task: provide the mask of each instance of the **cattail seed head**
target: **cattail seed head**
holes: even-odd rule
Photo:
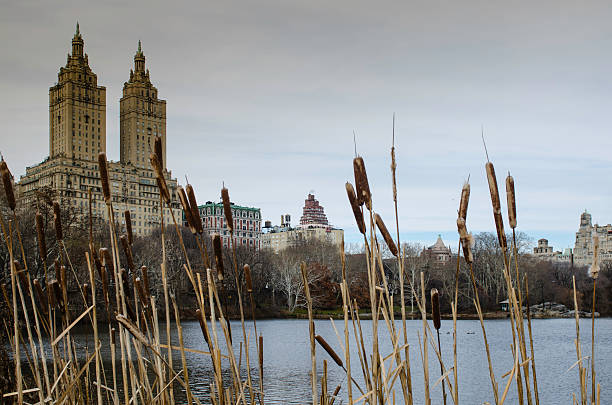
[[[66,268],[63,264],[60,267],[60,278],[59,282],[61,283],[62,293],[62,298],[66,293],[66,296],[68,292],[67,287],[67,281]]]
[[[191,215],[195,225],[197,233],[201,235],[203,231],[202,221],[199,212],[197,202],[194,191],[193,187],[189,184],[186,185],[186,191],[191,211]]]
[[[183,209],[184,215],[191,232],[195,235],[197,232],[195,224],[192,215],[192,211],[190,207],[189,201],[184,189],[179,185],[177,191],[178,191],[179,199]]]
[[[473,263],[473,257],[471,249],[471,244],[472,240],[471,236],[467,232],[465,221],[463,218],[457,218],[457,226],[465,260],[467,264]]]
[[[113,267],[113,263],[109,250],[106,248],[100,248],[99,251],[99,255],[103,265],[107,271],[107,276],[110,272],[111,275],[114,271]]]
[[[357,193],[357,198],[360,206],[365,204],[369,211],[371,208],[371,195],[366,171],[364,161],[362,157],[359,156],[353,159],[354,174]]]
[[[360,232],[365,235],[366,230],[362,211],[356,194],[353,186],[349,181],[345,185],[346,191],[357,225]]]
[[[150,153],[150,160],[151,164],[156,174],[156,178],[157,184],[163,199],[168,204],[170,204],[170,194],[165,180],[163,168],[159,159],[156,153]]]
[[[465,182],[462,188],[460,204],[459,211],[459,218],[466,220],[467,216],[468,206],[470,194],[470,186],[469,182]]]
[[[490,192],[493,210],[494,219],[498,238],[498,242],[502,251],[505,251],[507,247],[506,235],[505,234],[501,212],[500,200],[497,182],[494,167],[491,162],[486,162],[486,168],[487,176]]]
[[[98,156],[98,160],[102,189],[104,200],[107,205],[111,203],[111,196],[109,180],[107,160],[104,152],[100,152]]]
[[[233,219],[228,189],[224,187],[223,187],[221,191],[222,200],[224,209],[224,212],[228,229],[230,230],[230,233],[233,232]]]
[[[111,330],[111,344],[114,345],[116,344],[116,330],[117,329],[113,328]]]
[[[110,303],[109,298],[108,287],[109,283],[108,278],[108,274],[106,270],[106,267],[101,267],[101,277],[103,290],[103,294],[107,311],[110,311],[110,307],[109,305]]]
[[[437,289],[433,288],[430,292],[431,297],[432,315],[433,322],[435,330],[439,330],[441,326],[440,309],[439,298],[439,294]]]
[[[260,370],[263,370],[264,357],[263,356],[263,347],[264,339],[262,335],[260,335],[259,338],[259,364]],[[263,377],[263,372],[262,375]]]
[[[9,207],[14,212],[16,207],[16,202],[14,194],[13,185],[13,180],[12,175],[5,161],[3,159],[0,163],[0,176],[1,176],[7,200]]]
[[[140,278],[141,277],[136,277],[134,281],[134,285],[138,295],[138,297],[140,301],[142,306],[146,308],[148,307],[148,304],[147,297],[142,284],[143,284]]]
[[[124,216],[126,228],[127,237],[130,247],[133,243],[133,232],[132,228],[131,215],[129,210],[125,210],[124,212]]]
[[[63,305],[63,299],[62,290],[59,284],[58,280],[53,280],[51,283],[51,289],[53,290],[53,294],[51,296],[55,301],[53,306],[55,306],[59,307],[62,311],[64,310]]]
[[[38,210],[35,217],[36,228],[37,232],[37,238],[39,254],[42,261],[45,262],[47,257],[47,253],[46,240],[45,236],[43,218],[41,213]]]
[[[591,266],[589,267],[588,274],[594,280],[598,278],[599,273],[600,269],[598,253],[599,253],[599,237],[596,233],[593,237],[593,258]]]
[[[48,314],[48,305],[46,296],[43,291],[40,283],[38,279],[34,279],[33,282],[34,290],[36,293],[37,298],[39,302],[39,305],[45,315]]]
[[[133,259],[131,249],[128,243],[128,240],[126,235],[121,235],[120,238],[121,244],[123,248],[126,257],[128,268],[133,271],[135,268]]]
[[[508,210],[509,224],[512,229],[515,229],[517,225],[515,196],[514,179],[509,173],[506,179],[506,189]]]
[[[221,239],[219,234],[214,234],[212,237],[212,241],[217,273],[219,281],[222,281],[224,277],[224,269],[222,253],[222,248]]]
[[[394,241],[386,227],[382,219],[377,212],[375,215],[375,221],[379,230],[383,237],[388,247],[392,254],[396,257],[398,256],[398,250],[396,245]]]
[[[82,291],[85,305],[87,307],[89,306],[88,301],[88,287],[89,289],[88,283],[84,283],[82,287]]]
[[[395,148],[396,147],[392,146],[391,151],[391,166],[392,178],[393,198],[394,202],[397,202],[397,193],[396,174],[396,169],[397,167],[395,155]]]
[[[154,151],[162,168],[164,167],[163,150],[162,145],[162,141],[161,137],[157,136],[155,136],[154,143]]]
[[[337,354],[325,340],[322,336],[316,334],[315,339],[334,361],[339,367],[343,367],[343,363],[341,359]]]
[[[253,291],[251,275],[250,268],[251,267],[247,264],[246,263],[243,267],[245,275],[247,292],[251,293]]]
[[[58,201],[53,201],[54,222],[55,228],[56,237],[57,241],[62,241],[63,239],[63,233],[61,221],[61,211],[60,206]]]

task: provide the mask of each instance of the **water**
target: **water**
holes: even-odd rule
[[[257,322],[258,332],[264,336],[264,387],[266,404],[304,404],[311,402],[310,372],[311,368],[308,320],[261,320]],[[574,343],[575,335],[575,319],[549,319],[532,321],[534,339],[540,404],[571,404],[572,394],[580,395],[577,367],[567,371],[577,360]],[[480,325],[477,320],[462,320],[457,323],[458,338],[459,399],[462,404],[494,403]],[[612,403],[612,366],[612,319],[596,319],[596,363],[597,381],[602,385],[601,396],[602,403]],[[511,369],[513,359],[510,351],[511,333],[508,320],[489,320],[485,322],[496,377],[501,393],[508,379],[501,377]],[[213,375],[210,360],[207,356],[186,352],[190,383],[194,395],[208,403],[208,394]],[[412,319],[408,324],[412,378],[415,404],[424,403],[424,388],[421,358],[417,335],[422,333],[422,321]],[[324,358],[328,361],[328,388],[331,392],[339,384],[343,384],[340,393],[344,401],[335,403],[347,403],[346,375],[321,348],[317,346],[317,371],[322,373]],[[204,351],[208,350],[197,322],[182,322],[185,347]],[[444,360],[447,367],[452,367],[452,321],[443,321],[440,335]],[[327,320],[316,320],[316,331],[344,358],[331,322]],[[583,319],[580,324],[583,355],[590,356],[591,320]],[[439,364],[430,346],[429,351],[430,364],[429,369],[431,386],[440,377]],[[380,352],[385,355],[391,352],[386,328],[382,322],[379,328]],[[351,360],[353,377],[364,388],[357,352],[352,349]],[[251,337],[250,349],[252,374],[258,382],[257,358],[255,344]],[[107,334],[102,332],[102,354],[106,367],[110,367],[110,354]],[[239,322],[232,322],[233,338],[237,354],[242,332]],[[362,321],[362,327],[366,337],[366,350],[371,349],[371,321]],[[441,385],[431,390],[432,404],[442,404]],[[83,345],[88,337],[91,348],[91,334],[75,331],[73,337]],[[516,388],[513,383],[506,400],[508,404],[518,403]],[[180,369],[180,355],[175,351],[175,369]],[[343,321],[335,321],[336,328],[343,335]],[[252,324],[247,322],[247,333],[253,336]],[[246,365],[243,357],[241,373],[246,376]],[[399,389],[396,393],[397,403],[403,403]],[[355,349],[355,340],[351,333],[350,344]],[[355,399],[360,395],[354,386],[353,393]],[[173,344],[178,345],[176,335]],[[400,387],[399,378],[395,386]],[[447,402],[452,403],[449,395]]]

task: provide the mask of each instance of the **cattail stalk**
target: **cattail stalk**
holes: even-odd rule
[[[38,301],[39,301],[39,305],[45,315],[48,315],[48,309],[49,309],[47,300],[46,296],[43,291],[40,283],[38,279],[34,279],[33,281],[34,289],[36,293]]]
[[[469,182],[466,181],[463,186],[462,189],[458,217],[463,219],[465,221],[467,217],[467,215],[470,193],[470,186]]]
[[[398,250],[396,245],[387,228],[382,219],[377,212],[375,215],[375,221],[379,230],[383,237],[388,247],[392,254],[396,257],[398,256]]]
[[[192,211],[190,207],[189,201],[184,189],[179,185],[177,189],[178,193],[180,202],[182,206],[186,221],[191,232],[195,235],[197,232],[196,226],[194,220],[192,216]]]
[[[348,181],[345,186],[350,204],[359,230],[364,236],[366,232],[365,224],[362,211],[360,206],[359,201],[354,189],[353,185]]]
[[[243,269],[245,274],[246,286],[248,294],[253,292],[252,281],[251,277],[250,266],[247,264],[246,263],[243,267]]]
[[[360,206],[365,204],[370,212],[372,208],[371,203],[371,194],[370,190],[364,161],[362,157],[359,156],[353,159],[353,163],[355,182],[356,187],[357,191],[357,196],[358,202]]]
[[[196,228],[197,233],[201,235],[203,232],[203,228],[202,221],[199,214],[197,202],[194,191],[193,187],[188,183],[185,190],[186,191],[191,212],[192,219],[194,220],[194,224]]]
[[[471,249],[472,240],[472,235],[467,233],[467,229],[465,224],[465,220],[462,218],[457,218],[457,226],[463,252],[465,261],[468,265],[473,263],[473,257]]]
[[[205,320],[201,310],[197,308],[196,312],[196,316],[199,322],[203,335],[204,338],[212,353],[213,346],[212,346],[210,338],[206,324],[206,320]]]
[[[440,314],[439,293],[437,289],[433,288],[430,292],[431,298],[432,316],[433,324],[437,334],[438,352],[442,354],[441,348],[440,337],[441,318]],[[445,382],[443,378],[442,382],[443,400],[445,405],[446,404]],[[439,360],[440,364],[440,369],[441,375],[444,375],[444,370],[442,361],[440,356]]]
[[[59,243],[63,240],[63,233],[61,221],[61,211],[60,206],[58,201],[53,201],[54,222],[55,228],[56,238]]]
[[[103,195],[105,203],[108,205],[111,203],[111,194],[109,180],[108,168],[106,156],[105,152],[101,152],[98,156],[98,160],[101,182]]]
[[[342,360],[338,355],[331,347],[322,336],[316,334],[315,339],[334,361],[339,367],[344,368],[344,366]]]

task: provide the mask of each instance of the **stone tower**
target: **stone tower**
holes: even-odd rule
[[[96,160],[99,152],[106,152],[106,88],[97,84],[97,76],[90,68],[88,62],[88,55],[84,53],[84,42],[79,30],[79,26],[77,22],[75,35],[72,40],[72,53],[67,55],[67,62],[65,67],[61,67],[58,76],[58,82],[49,89],[49,156],[53,158],[59,156],[90,161]]]
[[[120,101],[120,160],[122,164],[130,163],[136,167],[145,168],[150,168],[149,155],[153,151],[155,135],[162,139],[163,167],[166,168],[166,101],[158,98],[158,90],[151,83],[148,69],[145,69],[145,57],[141,48],[141,44],[139,40],[138,49],[134,57],[134,69],[130,71],[129,81],[124,83],[123,90],[123,96]]]

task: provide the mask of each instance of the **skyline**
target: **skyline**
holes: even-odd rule
[[[471,175],[472,195],[468,217],[468,231],[494,231],[484,167],[485,157],[480,134],[482,124],[491,160],[495,165],[501,189],[508,169],[514,175],[517,190],[518,228],[535,239],[546,238],[556,250],[572,247],[580,216],[586,207],[600,225],[612,222],[609,205],[610,145],[608,118],[611,58],[599,50],[612,46],[612,29],[605,24],[611,13],[602,1],[600,11],[567,4],[554,8],[534,4],[523,11],[468,2],[464,10],[412,4],[379,11],[359,2],[350,8],[341,5],[264,3],[256,5],[211,4],[169,15],[160,2],[145,10],[132,3],[116,16],[107,16],[113,8],[95,4],[84,7],[23,3],[7,6],[0,27],[2,48],[11,55],[1,69],[0,89],[5,96],[0,105],[4,129],[1,150],[16,178],[48,156],[48,89],[57,79],[78,19],[91,67],[107,90],[107,156],[119,161],[119,100],[123,82],[127,80],[138,40],[142,40],[151,79],[168,105],[167,143],[168,167],[182,185],[187,174],[201,203],[217,200],[224,181],[235,203],[262,208],[262,219],[277,223],[279,215],[288,213],[297,219],[307,193],[313,189],[332,223],[346,231],[347,243],[358,239],[343,183],[352,179],[353,129],[357,135],[357,151],[365,158],[375,207],[389,225],[393,220],[389,154],[392,116],[395,111],[401,238],[431,245],[439,233],[452,248],[456,240],[455,219],[462,182]],[[168,15],[162,30],[150,23],[151,15]],[[109,27],[97,14],[116,19],[116,27]],[[17,30],[28,35],[10,35]]]

